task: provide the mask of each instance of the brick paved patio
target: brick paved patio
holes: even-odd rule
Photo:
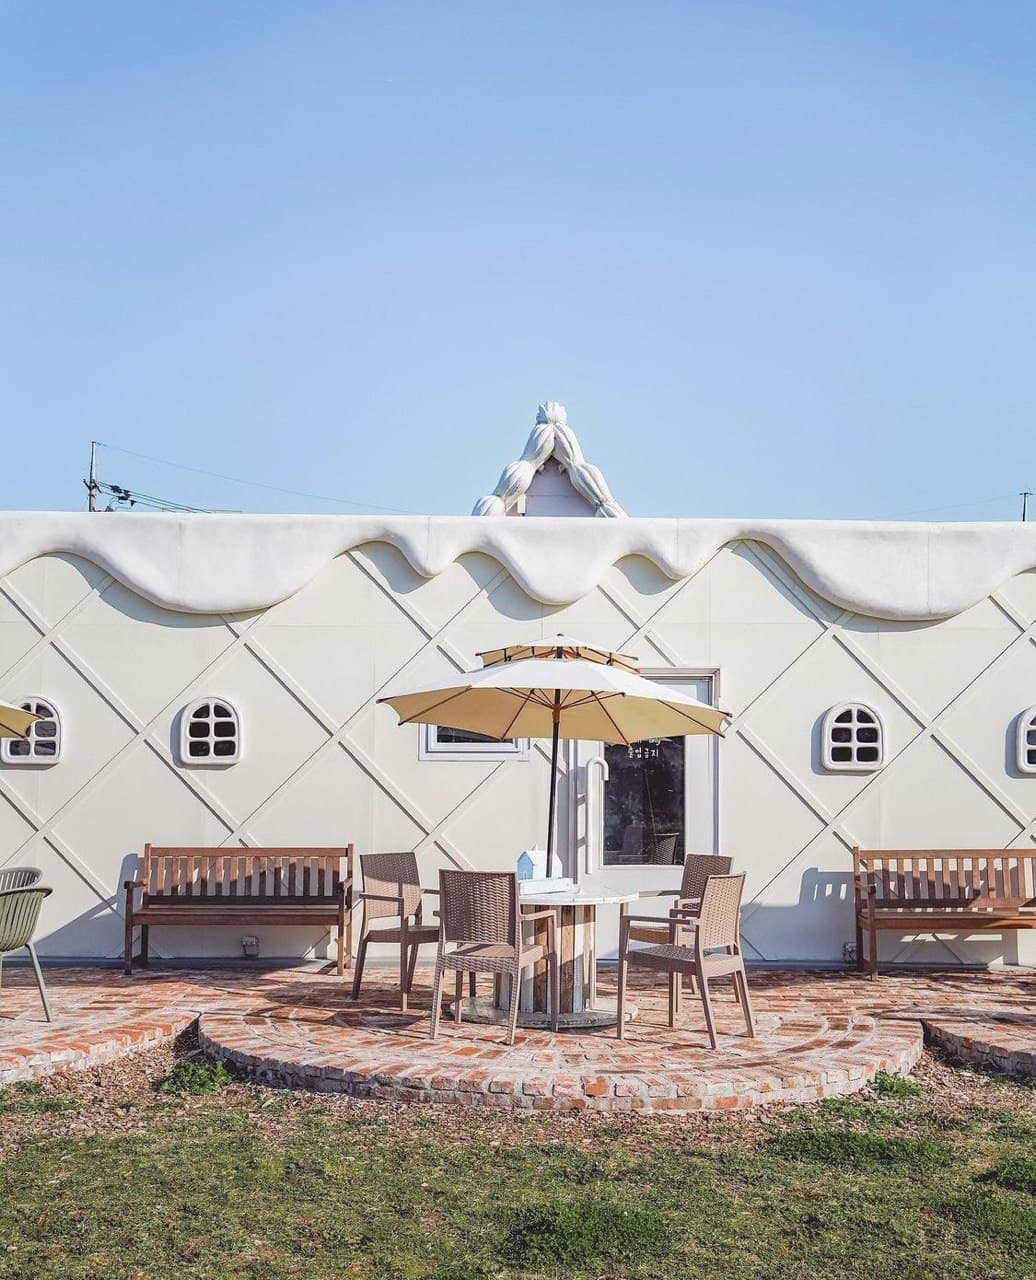
[[[56,1021],[44,1022],[30,974],[7,967],[0,996],[0,1085],[101,1062],[170,1038],[199,1019],[202,1045],[265,1080],[287,1085],[377,1097],[544,1109],[722,1109],[824,1097],[859,1090],[878,1070],[909,1072],[921,1053],[924,1032],[959,1058],[1014,1074],[1036,1074],[1036,973],[895,974],[873,983],[845,973],[755,972],[750,977],[760,1035],[750,1042],[728,992],[718,988],[720,1048],[710,1052],[697,999],[687,996],[682,1025],[672,1034],[665,1025],[664,985],[638,984],[635,997],[641,1012],[621,1045],[610,1031],[558,1034],[520,1030],[515,1046],[507,1048],[500,1026],[445,1023],[437,1045],[428,1040],[429,989],[420,974],[411,1013],[399,1014],[391,986],[375,975],[361,1003],[351,1004],[342,981],[312,966],[262,973],[235,971],[158,971],[127,978],[110,969],[49,969],[47,975]],[[611,987],[611,976],[603,973],[602,992]]]

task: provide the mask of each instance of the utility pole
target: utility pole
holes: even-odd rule
[[[1028,499],[1033,495],[1032,491],[1023,491],[1020,495],[1022,499],[1022,509],[1021,518],[1022,522],[1027,522],[1028,518]]]
[[[88,512],[96,512],[96,498],[98,491],[98,486],[96,476],[96,458],[97,442],[92,440],[90,456],[89,479],[85,482],[88,490]]]

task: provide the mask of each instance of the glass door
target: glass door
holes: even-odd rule
[[[688,737],[660,737],[628,746],[598,745],[593,755],[584,755],[587,808],[585,863],[589,881],[630,893],[678,887],[686,853],[716,854],[718,837],[717,738],[709,733],[694,733]],[[666,671],[642,671],[643,675],[712,705],[717,678],[711,673]],[[598,911],[598,956],[614,955],[619,941],[619,914],[602,909]],[[649,914],[666,914],[666,901],[648,899],[640,909]]]
[[[620,889],[634,891],[678,887],[686,852],[714,853],[717,849],[717,738],[705,734],[649,740],[628,746],[600,744],[595,757],[587,760],[587,832],[586,869],[592,881]],[[716,679],[713,673],[692,673],[668,670],[642,672],[648,678],[712,704]]]

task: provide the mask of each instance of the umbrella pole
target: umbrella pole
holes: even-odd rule
[[[560,700],[560,690],[555,690],[555,699],[553,711],[552,749],[551,758],[546,870],[547,879],[551,877],[553,856],[555,819],[557,770],[559,742]]]

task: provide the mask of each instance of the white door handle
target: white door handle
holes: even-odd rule
[[[608,763],[603,755],[597,755],[586,761],[586,796],[587,806],[586,817],[587,825],[585,845],[586,873],[591,875],[595,869],[594,846],[598,829],[603,832],[603,816],[604,784],[609,780],[610,772]],[[593,796],[591,785],[592,770],[595,765],[600,769],[599,806],[591,803]],[[603,849],[600,863],[603,865]]]

